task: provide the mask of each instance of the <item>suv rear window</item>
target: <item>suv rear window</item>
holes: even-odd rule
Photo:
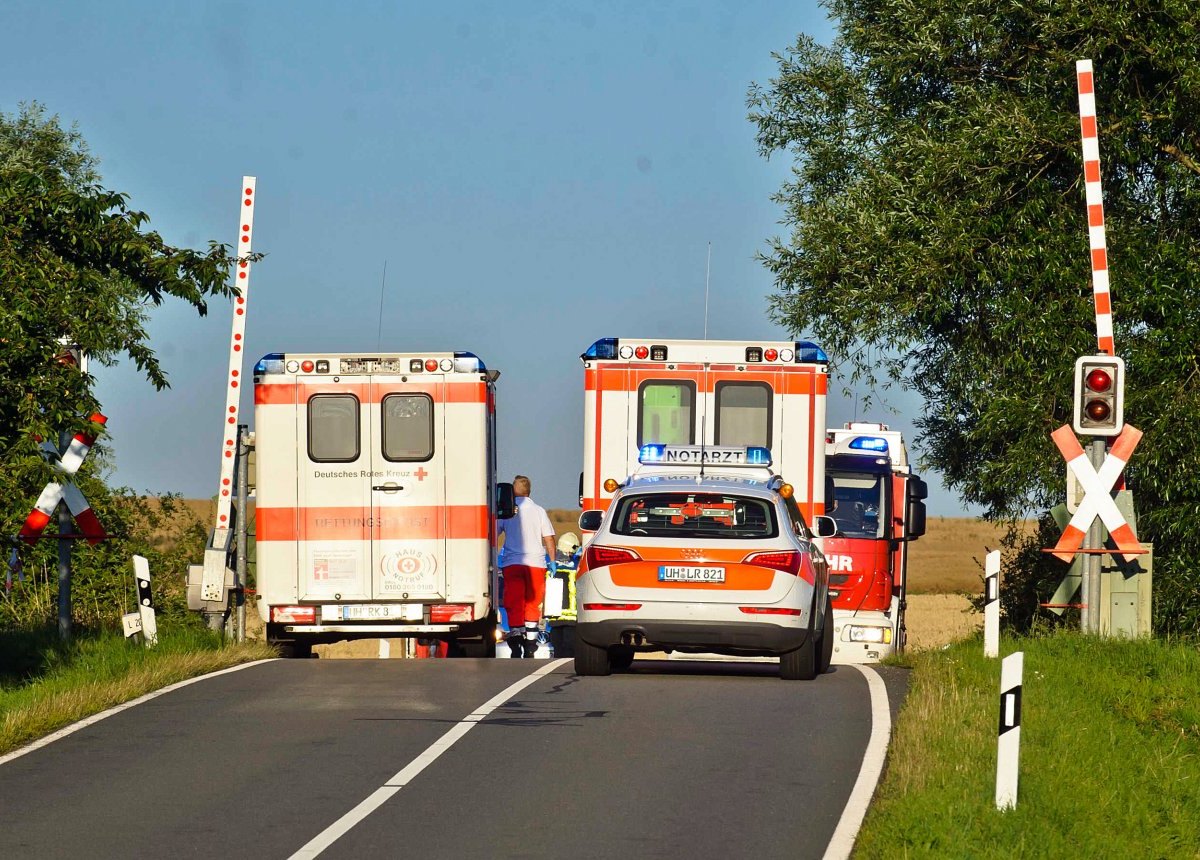
[[[692,539],[771,538],[777,536],[778,530],[774,504],[768,500],[714,492],[682,492],[676,491],[633,495],[621,499],[611,521],[610,531],[618,535]]]

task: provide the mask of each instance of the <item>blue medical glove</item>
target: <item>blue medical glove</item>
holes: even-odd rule
[[[550,559],[548,563],[548,572],[552,575],[556,574],[558,568],[557,563],[554,559]]]

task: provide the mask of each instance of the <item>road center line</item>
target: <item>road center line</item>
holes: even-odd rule
[[[314,858],[392,797],[489,714],[530,684],[568,662],[569,657],[553,661],[509,686],[457,723],[407,765],[356,806],[319,834],[291,856],[291,860],[306,860]]]
[[[883,769],[891,730],[891,715],[886,687],[880,675],[868,666],[852,664],[867,679],[871,702],[872,728],[859,773],[837,827],[823,855],[823,860],[844,860],[849,857]]]

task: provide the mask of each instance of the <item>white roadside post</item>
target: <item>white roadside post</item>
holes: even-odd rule
[[[999,586],[1000,560],[1001,554],[999,550],[993,550],[986,555],[985,564],[984,642],[984,652],[986,658],[997,658],[999,651]]]
[[[1000,708],[998,731],[998,748],[995,797],[996,808],[1002,811],[1016,806],[1018,790],[1019,754],[1021,715],[1023,664],[1023,652],[1015,652],[1002,660]]]
[[[151,591],[151,578],[147,559],[138,555],[133,555],[133,564],[138,593],[138,612],[140,619],[140,625],[146,647],[153,647],[157,642],[157,632],[155,611],[152,604]]]

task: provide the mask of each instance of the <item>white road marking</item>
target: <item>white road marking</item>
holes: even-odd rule
[[[490,713],[530,684],[568,662],[570,658],[562,658],[549,663],[511,685],[490,699],[454,726],[379,788],[292,855],[290,860],[306,860],[314,858],[392,797]]]
[[[891,716],[886,687],[880,675],[868,666],[852,664],[867,679],[871,701],[872,729],[859,773],[838,825],[825,851],[824,860],[842,860],[849,857],[883,769],[891,730]]]
[[[1,765],[46,746],[53,742],[123,711],[173,691],[201,681],[266,663],[277,658],[270,658],[242,664],[184,680],[116,706],[81,720],[29,744],[0,758]]]

